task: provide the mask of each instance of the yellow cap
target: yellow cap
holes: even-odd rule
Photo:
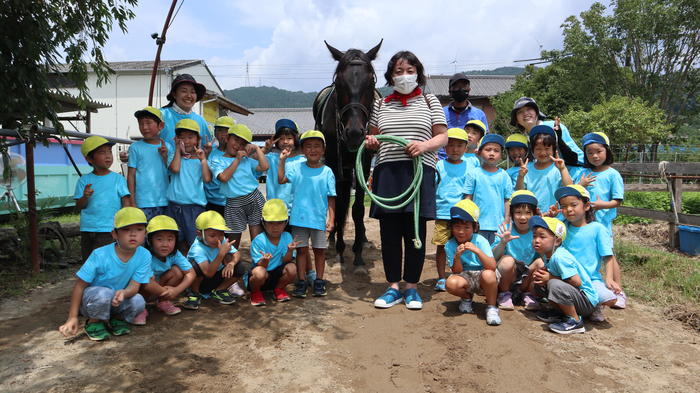
[[[264,205],[262,211],[262,216],[263,220],[269,222],[282,221],[286,221],[288,218],[288,211],[286,205],[284,201],[280,199],[269,199]]]
[[[229,128],[228,134],[237,136],[244,140],[248,142],[252,142],[252,131],[246,125],[242,124],[235,124]]]
[[[229,129],[235,124],[235,120],[229,116],[222,116],[216,119],[214,126],[216,127],[220,127]]]
[[[119,229],[131,225],[137,224],[141,224],[146,225],[148,221],[144,212],[140,209],[133,207],[124,207],[117,212],[114,217],[114,228]]]
[[[532,228],[537,227],[542,227],[551,231],[554,235],[556,237],[562,240],[565,240],[567,232],[566,227],[563,222],[555,218],[551,217],[547,217],[533,216],[530,220],[530,224]]]
[[[515,147],[524,147],[526,150],[528,147],[528,139],[524,134],[520,133],[514,133],[509,136],[506,140],[505,146],[506,148]]]
[[[150,115],[154,116],[162,122],[163,122],[162,114],[160,110],[157,108],[149,106],[148,106],[140,110],[135,112],[134,115],[137,118]]]
[[[300,139],[300,143],[302,143],[306,139],[314,138],[318,138],[322,140],[325,146],[325,137],[322,132],[321,132],[317,130],[308,130],[301,135]]]
[[[476,204],[472,200],[468,199],[463,199],[455,204],[450,210],[450,217],[453,218],[460,219],[464,221],[469,221],[478,222],[480,214],[480,210]]]
[[[480,120],[479,120],[476,119],[468,121],[465,125],[465,130],[467,126],[473,126],[478,128],[482,131],[482,135],[486,133],[486,127],[484,123]]]
[[[225,221],[221,214],[213,210],[209,210],[202,213],[196,218],[195,223],[196,229],[199,230],[213,229],[223,231],[230,231],[230,229],[226,226]]]
[[[465,130],[460,128],[451,128],[447,130],[448,138],[461,140],[464,141],[468,141],[468,136]]]
[[[517,190],[511,194],[510,201],[510,205],[513,206],[521,204],[530,204],[536,208],[538,204],[538,201],[534,193],[528,190]]]
[[[182,119],[176,123],[175,130],[176,134],[180,130],[186,130],[194,132],[198,134],[200,133],[200,129],[199,125],[195,120],[191,119]]]
[[[574,196],[582,198],[586,198],[590,200],[590,195],[588,191],[582,186],[578,184],[573,184],[571,185],[563,186],[555,191],[555,199],[558,201],[563,198],[569,196]]]
[[[179,231],[178,225],[174,219],[168,216],[164,215],[159,215],[152,218],[148,223],[146,230],[148,234],[154,233],[155,232],[167,230],[168,231]]]
[[[106,138],[99,136],[92,136],[85,139],[81,147],[81,152],[86,158],[87,155],[101,146],[107,144],[111,146],[115,143],[109,142]]]

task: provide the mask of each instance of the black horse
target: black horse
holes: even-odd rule
[[[375,89],[376,75],[371,63],[376,57],[383,40],[366,53],[357,49],[349,49],[344,53],[325,42],[328,49],[338,64],[334,74],[334,82],[319,93],[315,99],[313,111],[317,129],[323,132],[326,139],[325,163],[333,170],[336,180],[336,205],[335,228],[330,240],[335,240],[336,250],[341,262],[344,262],[343,255],[345,244],[343,237],[353,182],[355,178],[355,164],[357,151],[362,143],[367,132],[367,126],[374,101],[380,95]],[[355,240],[353,245],[354,265],[359,266],[364,265],[362,254],[363,245],[366,241],[364,222],[364,192],[361,187],[355,187],[355,199],[352,209],[352,216],[355,227]],[[365,179],[368,175],[370,166],[371,154],[366,152],[362,157]]]

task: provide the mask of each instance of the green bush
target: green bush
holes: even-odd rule
[[[670,201],[670,196],[668,192],[654,192],[630,191],[625,193],[625,199],[623,202],[623,206],[643,208],[654,210],[667,211],[671,212]],[[700,214],[700,192],[684,192],[682,198],[682,208],[681,212],[687,214]],[[649,223],[653,220],[643,218],[625,215],[619,215],[614,222],[617,224],[642,223]]]

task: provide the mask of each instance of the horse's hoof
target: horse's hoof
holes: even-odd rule
[[[367,268],[363,265],[358,265],[360,266],[355,266],[354,270],[354,274],[361,275],[367,275],[368,273],[368,272]]]

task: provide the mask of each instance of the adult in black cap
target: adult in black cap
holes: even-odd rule
[[[484,112],[480,109],[472,105],[468,99],[470,91],[470,81],[464,73],[456,73],[450,78],[448,88],[449,93],[452,99],[451,103],[443,108],[447,122],[449,128],[464,128],[467,122],[471,120],[481,120],[486,126],[486,134],[489,130],[488,121]],[[446,159],[446,154],[443,147],[438,153],[438,159]]]
[[[180,120],[189,118],[196,121],[200,127],[201,143],[204,146],[211,146],[212,140],[212,136],[209,131],[208,124],[204,118],[193,111],[194,105],[204,97],[206,90],[204,85],[197,82],[191,74],[178,74],[172,83],[170,91],[166,97],[170,102],[161,109],[164,122],[164,127],[159,136],[168,144],[168,149],[172,152],[174,148],[175,124]]]
[[[511,120],[510,124],[516,127],[527,136],[529,136],[529,131],[534,127],[538,125],[545,125],[554,128],[555,120],[546,120],[546,116],[540,110],[535,100],[529,97],[521,97],[515,101],[511,113]],[[563,124],[559,124],[559,130],[556,130],[558,137],[558,148],[567,165],[583,165],[584,153],[577,145],[571,136],[567,127]]]

